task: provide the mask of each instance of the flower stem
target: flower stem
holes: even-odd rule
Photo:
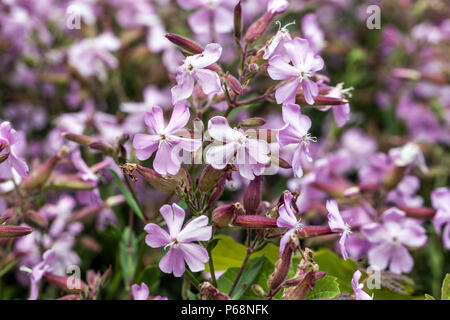
[[[185,274],[189,279],[194,287],[196,287],[199,291],[200,289],[200,283],[195,277],[189,269],[186,269],[185,272]]]

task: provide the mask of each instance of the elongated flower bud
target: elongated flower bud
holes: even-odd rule
[[[8,209],[0,215],[0,224],[5,222],[7,221],[16,214],[16,208],[10,208]]]
[[[322,278],[327,274],[323,272],[318,272],[314,270],[310,270],[304,277],[295,287],[286,289],[284,294],[281,300],[305,300],[307,296],[308,292],[313,290],[317,281]]]
[[[253,117],[255,118],[251,118],[243,120],[238,123],[239,126],[246,127],[255,127],[262,126],[266,123],[265,119],[258,117]]]
[[[57,189],[83,190],[90,190],[94,189],[94,185],[87,181],[82,180],[79,176],[74,174],[70,175],[68,174],[54,173],[46,183],[45,187]]]
[[[34,210],[28,210],[24,216],[24,219],[26,223],[30,225],[38,228],[47,229],[48,225],[48,219],[43,216]]]
[[[211,193],[210,196],[208,203],[209,207],[210,206],[217,200],[218,200],[223,193],[225,187],[226,177],[227,176],[223,175],[218,182]]]
[[[199,184],[198,186],[201,192],[207,192],[213,189],[217,184],[219,180],[223,177],[225,173],[224,170],[219,170],[214,168],[210,165],[208,165],[203,170],[199,180]]]
[[[238,41],[239,42],[241,38],[242,28],[242,12],[241,1],[239,1],[234,8],[234,36],[237,42]]]
[[[336,98],[319,95],[315,97],[314,98],[314,103],[313,105],[309,105],[306,101],[306,100],[303,94],[298,94],[296,97],[296,103],[303,106],[313,107],[318,106],[323,106],[342,105],[348,103],[349,103],[349,101],[345,99],[341,98]]]
[[[69,149],[65,146],[59,150],[57,154],[53,156],[49,159],[36,170],[35,170],[24,180],[23,184],[26,189],[30,190],[42,187],[47,181],[52,173],[54,168],[59,161],[65,156],[69,153]]]
[[[429,218],[433,218],[436,214],[436,210],[431,208],[423,207],[410,207],[400,206],[399,209],[405,212],[408,217],[425,219]]]
[[[230,297],[225,294],[221,293],[218,289],[213,286],[208,282],[203,282],[201,285],[200,291],[200,295],[203,297],[209,298],[212,300],[230,300]]]
[[[89,146],[92,143],[96,142],[97,140],[94,138],[88,136],[75,134],[74,133],[64,132],[61,135],[68,140],[72,141],[85,146]]]
[[[307,238],[319,236],[332,234],[334,233],[330,228],[329,226],[303,226],[305,227],[299,229],[296,233],[296,235],[300,238]]]
[[[256,40],[263,34],[272,20],[274,16],[274,14],[270,12],[266,12],[265,14],[253,23],[251,25],[248,29],[244,38],[245,42],[249,44],[253,43]]]
[[[237,203],[224,205],[217,208],[213,211],[212,217],[212,221],[215,226],[219,228],[224,227],[230,224],[233,219],[238,215],[243,213],[245,211],[240,203],[236,202]]]
[[[228,85],[232,90],[235,95],[242,95],[243,93],[243,89],[240,82],[233,76],[228,73],[227,72],[224,76],[225,80]]]
[[[293,167],[285,160],[278,156],[274,154],[271,154],[271,162],[276,165],[280,167],[280,168],[289,169]]]
[[[280,259],[276,262],[274,271],[269,278],[268,282],[269,294],[279,288],[279,287],[284,281],[288,275],[291,263],[291,259],[293,251],[293,245],[289,242],[286,246]],[[298,239],[295,240],[298,242]]]
[[[261,187],[262,177],[260,176],[256,176],[249,184],[244,195],[244,208],[247,214],[255,214],[261,201]]]
[[[78,221],[86,223],[90,222],[96,217],[98,213],[106,207],[104,203],[99,205],[92,205],[84,208],[73,213],[68,220],[68,223],[74,222]]]
[[[177,179],[164,177],[155,171],[151,169],[138,165],[134,165],[137,172],[149,183],[154,187],[159,190],[166,192],[171,192],[175,190],[177,185]],[[133,165],[132,163],[128,165]]]
[[[30,234],[33,230],[32,228],[23,226],[22,226],[1,225],[0,228],[0,238],[10,238],[21,237]]]
[[[277,224],[276,219],[268,218],[263,216],[251,215],[246,215],[242,216],[237,216],[232,223],[233,226],[237,226],[245,228],[255,229],[264,228],[277,228]]]
[[[87,292],[88,288],[87,284],[81,280],[80,279],[76,279],[79,286],[75,286],[73,287],[68,285],[71,281],[71,277],[65,276],[60,276],[48,273],[45,273],[43,277],[46,281],[56,286],[60,289],[66,292],[71,293],[80,293]]]
[[[389,191],[395,188],[402,179],[404,178],[407,166],[396,166],[387,174],[383,182],[385,189]]]
[[[191,53],[196,54],[202,53],[204,50],[201,46],[192,40],[189,39],[184,37],[177,34],[168,33],[164,35],[169,41]]]

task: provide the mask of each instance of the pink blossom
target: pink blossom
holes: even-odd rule
[[[384,270],[388,265],[391,272],[399,274],[406,272],[410,272],[414,264],[414,262],[406,246],[411,247],[421,247],[426,243],[427,239],[426,233],[421,223],[411,218],[407,218],[405,212],[396,208],[392,208],[385,211],[381,217],[382,223],[374,222],[370,224],[366,225],[361,228],[362,233],[373,246],[369,249],[368,256],[370,265],[376,266]]]
[[[326,207],[328,211],[328,224],[332,231],[339,232],[341,233],[341,237],[339,243],[341,254],[344,260],[348,260],[348,254],[345,246],[345,242],[348,236],[351,232],[350,226],[346,223],[344,221],[341,215],[336,201],[334,200],[327,200]]]
[[[138,284],[134,284],[131,286],[133,299],[136,300],[148,300],[149,298],[149,289],[147,285],[146,285],[143,281],[140,286]],[[168,300],[167,297],[156,296],[149,300]]]
[[[182,230],[182,226],[185,216],[184,210],[176,204],[168,205],[161,206],[160,211],[168,227],[169,233],[157,225],[152,223],[146,225],[144,229],[148,234],[145,240],[148,245],[153,248],[164,247],[169,249],[166,255],[160,260],[159,265],[160,269],[166,273],[173,273],[176,277],[180,277],[185,271],[185,264],[186,262],[192,272],[197,272],[205,269],[204,264],[208,261],[209,257],[206,249],[197,244],[191,243],[197,241],[206,241],[210,240],[212,233],[212,227],[208,225],[208,218],[204,215],[195,218],[186,223]]]
[[[285,249],[292,235],[303,228],[303,224],[302,224],[300,219],[297,218],[294,212],[294,208],[292,206],[293,195],[290,193],[284,193],[284,203],[278,208],[279,216],[277,219],[277,226],[281,228],[289,228],[282,237],[280,241],[280,251],[279,255],[281,256]]]
[[[351,281],[351,284],[354,291],[355,296],[355,300],[372,300],[372,297],[368,295],[365,291],[362,290],[364,286],[364,284],[360,284],[359,281],[361,277],[361,273],[358,269],[353,275],[353,277]]]
[[[445,225],[444,229],[442,233],[442,237],[445,249],[450,250],[450,189],[447,187],[442,187],[434,190],[431,194],[431,199],[433,207],[437,210],[436,214],[433,219],[433,225],[437,233],[440,234],[443,226]]]
[[[0,178],[6,179],[7,178],[11,178],[14,170],[22,177],[26,177],[29,169],[25,161],[19,158],[17,154],[18,149],[19,145],[19,137],[17,132],[11,126],[10,122],[5,121],[0,123]]]
[[[146,160],[157,150],[153,165],[154,169],[159,173],[164,175],[169,174],[176,175],[181,167],[181,160],[178,153],[181,149],[192,153],[201,147],[201,140],[197,140],[180,136],[182,130],[189,120],[190,114],[186,106],[182,103],[177,103],[174,107],[170,121],[166,126],[162,109],[158,106],[154,106],[151,112],[147,112],[144,119],[146,125],[152,130],[153,134],[135,134],[133,141],[133,145],[136,150],[136,155],[139,160]]]
[[[42,278],[47,272],[51,271],[50,264],[55,257],[56,253],[52,250],[47,250],[43,255],[43,260],[37,264],[31,269],[25,267],[21,267],[21,271],[23,271],[31,273],[30,282],[30,295],[28,300],[37,300],[39,293],[39,284]]]
[[[283,106],[283,119],[287,125],[279,131],[279,144],[281,148],[288,147],[292,147],[291,153],[293,154],[292,161],[292,166],[295,177],[302,177],[303,173],[302,164],[302,158],[305,157],[309,162],[313,161],[309,155],[309,141],[314,141],[314,138],[311,137],[308,132],[311,126],[311,120],[305,115],[301,114],[299,105],[294,104],[287,104]]]
[[[268,154],[270,150],[267,142],[253,138],[248,135],[249,132],[244,132],[230,127],[226,118],[217,116],[210,119],[208,123],[208,133],[216,141],[208,147],[205,157],[207,163],[212,165],[215,169],[223,169],[228,164],[235,163],[238,168],[240,175],[246,179],[253,180],[255,176],[263,173],[265,166],[270,160]]]
[[[307,40],[296,37],[292,40],[286,42],[284,46],[287,56],[292,63],[292,65],[285,61],[284,57],[279,55],[273,56],[269,61],[268,73],[273,80],[284,80],[287,82],[277,89],[275,93],[276,102],[280,104],[291,103],[295,103],[297,91],[301,85],[307,103],[311,105],[314,104],[314,97],[318,95],[319,91],[317,84],[310,79],[315,73],[324,67],[324,62],[321,57],[316,54]]]
[[[222,51],[222,47],[216,43],[211,43],[206,46],[204,51],[200,54],[186,57],[183,64],[178,69],[176,80],[178,84],[171,89],[172,95],[172,101],[174,104],[187,99],[192,95],[194,88],[194,83],[196,80],[206,95],[221,92],[220,80],[217,73],[207,68],[209,66],[217,62],[221,55]]]
[[[273,56],[279,55],[283,58],[289,62],[289,58],[284,47],[286,42],[292,40],[289,31],[287,27],[292,24],[295,24],[295,20],[294,22],[288,24],[283,27],[279,23],[279,29],[275,36],[271,40],[269,44],[265,47],[264,52],[263,59],[268,59]]]
[[[189,16],[188,21],[189,25],[195,34],[209,34],[212,29],[217,33],[230,33],[233,29],[233,9],[238,0],[178,0],[178,4],[185,10],[197,9],[194,13]]]

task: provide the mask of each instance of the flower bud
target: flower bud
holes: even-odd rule
[[[282,284],[288,275],[291,263],[291,259],[293,251],[293,247],[290,240],[286,246],[280,259],[276,263],[274,272],[269,276],[268,282],[269,294],[277,290]],[[295,238],[297,242],[299,240]]]
[[[0,223],[3,223],[7,221],[12,217],[14,216],[16,212],[16,208],[11,208],[9,209],[8,209],[3,213],[0,216]]]
[[[432,218],[436,215],[436,210],[431,208],[423,207],[410,207],[400,206],[399,209],[405,212],[408,217],[423,219]]]
[[[307,238],[319,236],[332,234],[334,233],[330,228],[329,226],[304,226],[297,231],[296,230],[296,235],[300,238]]]
[[[43,229],[47,229],[48,225],[48,219],[43,216],[34,210],[28,210],[24,216],[24,219],[26,223],[32,226]]]
[[[227,72],[224,76],[225,80],[228,85],[232,90],[235,95],[242,95],[243,93],[243,89],[240,82],[235,77],[231,75]]]
[[[226,179],[226,175],[223,175],[218,182],[211,193],[210,196],[208,203],[208,206],[211,206],[216,200],[220,198],[220,197],[223,193],[225,186]]]
[[[193,54],[198,54],[203,52],[204,50],[200,45],[193,41],[189,39],[179,35],[170,33],[164,34],[167,39],[176,45],[179,46],[189,52]]]
[[[88,146],[92,143],[96,142],[97,140],[94,138],[88,136],[75,134],[74,133],[64,132],[60,134],[68,140],[75,142],[81,145]]]
[[[83,190],[90,190],[94,189],[94,185],[90,182],[82,180],[78,175],[72,174],[68,174],[54,173],[50,178],[45,185],[45,187],[57,189]]]
[[[264,125],[266,123],[265,119],[258,117],[254,117],[252,118],[246,119],[239,122],[238,125],[244,127],[256,127]]]
[[[96,217],[99,212],[105,208],[105,204],[101,204],[99,205],[94,205],[88,206],[80,210],[76,211],[72,214],[68,220],[68,223],[77,222],[89,223],[90,222]]]
[[[237,42],[238,41],[239,42],[241,38],[242,26],[242,12],[241,1],[239,1],[234,8],[234,36]]]
[[[261,187],[262,177],[260,176],[254,176],[256,177],[252,180],[251,180],[245,192],[243,201],[244,205],[244,208],[247,214],[255,214],[261,201]]]
[[[2,225],[0,225],[0,238],[10,238],[21,237],[30,234],[33,230],[32,228],[23,226]]]
[[[276,219],[274,219],[262,216],[252,215],[244,215],[240,216],[237,216],[232,223],[233,226],[237,226],[245,228],[255,229],[266,228],[278,228],[277,224]]]
[[[291,169],[292,167],[287,161],[278,156],[274,154],[271,154],[271,162],[281,168],[287,169]]]
[[[111,157],[116,153],[113,147],[110,145],[106,143],[100,141],[96,141],[91,143],[88,145],[91,149],[97,150],[105,154],[106,155],[111,156]]]
[[[36,170],[35,170],[23,181],[23,185],[24,185],[26,189],[30,190],[42,187],[46,183],[58,162],[69,153],[68,147],[64,146],[58,151],[58,153],[49,159]]]
[[[328,273],[324,272],[319,272],[313,269],[309,271],[295,287],[286,289],[283,295],[282,300],[305,300],[307,296],[308,292],[313,290],[317,281],[323,278]]]
[[[71,278],[72,277],[64,276],[60,276],[48,273],[45,273],[43,277],[46,281],[54,285],[60,289],[66,292],[71,293],[82,293],[87,292],[88,288],[87,284],[81,280],[77,279],[78,280],[80,285],[79,288],[69,288],[68,283],[70,282]]]
[[[266,296],[266,292],[264,290],[261,286],[257,284],[253,284],[251,287],[252,292],[256,295],[261,297],[265,297]]]
[[[208,282],[203,282],[201,285],[200,291],[200,295],[203,297],[209,298],[212,300],[230,300],[230,297],[225,294],[221,293],[218,289],[213,286]]]
[[[396,166],[389,172],[388,172],[383,182],[385,189],[389,191],[395,188],[400,182],[403,178],[404,178],[407,166]]]
[[[169,179],[173,179],[177,180],[177,187],[180,191],[185,193],[189,192],[192,188],[192,185],[190,177],[186,170],[184,168],[180,168],[180,169],[176,175],[167,175]]]
[[[204,169],[201,174],[198,187],[199,187],[200,191],[205,192],[207,192],[213,189],[221,178],[223,177],[225,173],[224,170],[219,170],[214,168],[210,165],[209,165],[204,168]]]
[[[312,107],[317,106],[325,106],[342,105],[350,102],[346,99],[342,98],[336,98],[325,96],[319,95],[315,97],[314,98],[314,103],[313,105],[309,105],[306,101],[306,100],[303,94],[298,94],[296,97],[296,103],[300,105]]]
[[[264,15],[254,22],[251,25],[248,29],[244,38],[245,42],[249,44],[253,43],[256,40],[263,34],[272,20],[274,16],[274,14],[270,12],[266,12]]]
[[[155,171],[151,169],[139,165],[133,164],[125,164],[128,165],[133,165],[135,170],[149,183],[154,187],[159,190],[166,192],[171,192],[175,190],[178,183],[176,179],[172,178],[164,177]]]
[[[240,203],[236,202],[237,203],[224,205],[217,208],[213,211],[212,217],[212,221],[215,226],[219,228],[224,227],[230,224],[233,219],[238,215],[243,213],[245,211]]]

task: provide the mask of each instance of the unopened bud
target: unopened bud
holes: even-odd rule
[[[246,127],[255,127],[262,126],[266,123],[265,119],[258,117],[253,117],[255,118],[251,118],[243,120],[238,123],[239,126]]]
[[[223,175],[218,182],[211,193],[210,196],[208,203],[208,206],[210,206],[217,200],[218,200],[223,193],[225,187],[226,177],[227,176]]]
[[[261,201],[261,187],[262,177],[260,176],[254,176],[256,177],[252,180],[251,180],[245,192],[243,201],[244,203],[244,207],[247,214],[255,214]]]
[[[0,228],[0,238],[10,238],[21,237],[30,234],[33,230],[32,228],[23,226],[22,226],[1,225]]]
[[[300,105],[312,107],[317,106],[325,106],[342,105],[350,102],[346,99],[342,98],[336,98],[325,96],[319,95],[315,97],[314,98],[314,103],[313,105],[309,105],[306,101],[305,96],[302,94],[298,94],[296,98],[296,103]]]
[[[243,89],[240,82],[233,76],[228,73],[227,72],[224,76],[225,80],[228,85],[232,90],[234,94],[238,95],[242,95],[243,93]]]
[[[136,171],[149,183],[154,187],[159,190],[166,192],[171,192],[175,190],[178,183],[176,179],[172,178],[164,177],[155,171],[151,169],[138,165],[134,165]]]
[[[78,175],[60,174],[62,173],[54,173],[46,183],[45,187],[57,189],[83,190],[90,190],[94,189],[94,185],[90,182],[82,180]]]
[[[233,226],[237,226],[245,228],[255,229],[266,228],[278,228],[277,224],[276,219],[266,217],[262,216],[252,215],[244,215],[240,216],[237,216],[232,223]]]
[[[23,183],[26,189],[30,190],[42,187],[46,183],[58,162],[69,153],[68,147],[64,146],[59,150],[57,154],[53,156],[49,159],[36,170],[35,170],[25,179]]]
[[[177,34],[168,33],[164,35],[169,41],[191,53],[196,54],[202,53],[204,50],[201,46],[192,40],[189,39],[184,37]]]
[[[230,297],[225,294],[221,293],[218,289],[213,286],[208,282],[203,282],[200,289],[200,295],[203,297],[209,298],[212,300],[230,300]]]
[[[274,154],[271,154],[271,162],[279,167],[285,169],[289,169],[293,167],[285,160],[278,156]]]
[[[248,29],[246,34],[244,38],[245,42],[249,44],[253,43],[256,40],[263,34],[272,20],[274,16],[274,14],[270,12],[266,12],[266,13],[252,24]]]
[[[266,292],[264,290],[261,286],[257,284],[253,284],[251,287],[252,292],[256,295],[261,297],[265,297],[266,296]]]
[[[219,180],[223,177],[225,173],[224,170],[219,170],[214,168],[210,165],[209,165],[204,168],[204,169],[201,174],[199,181],[199,187],[200,191],[205,192],[207,192],[213,189],[217,184]]]
[[[329,226],[304,226],[297,231],[296,230],[296,235],[300,238],[309,238],[318,236],[329,235],[334,233],[330,228]]]
[[[105,155],[112,156],[116,153],[115,152],[114,148],[110,145],[106,143],[100,141],[96,141],[89,144],[89,147],[95,150],[97,150],[105,154]]]
[[[282,255],[280,259],[276,262],[274,271],[269,278],[268,283],[269,293],[273,292],[279,288],[282,284],[288,275],[291,263],[291,259],[293,251],[293,247],[289,241],[284,250]]]
[[[90,222],[96,217],[99,212],[105,208],[105,204],[101,204],[99,205],[92,205],[84,208],[73,213],[68,220],[68,223],[77,222],[89,223]]]
[[[16,208],[12,208],[8,209],[0,215],[0,224],[5,222],[7,221],[16,214]]]
[[[389,191],[395,188],[400,182],[403,178],[404,178],[407,166],[396,166],[389,172],[388,172],[383,183],[385,189]]]
[[[74,133],[64,132],[61,135],[68,140],[72,141],[85,146],[88,146],[93,143],[97,141],[96,139],[88,136],[75,134]]]
[[[70,277],[64,276],[60,276],[48,273],[45,273],[43,277],[46,281],[54,285],[60,289],[66,292],[71,293],[80,293],[87,292],[88,288],[87,284],[81,280],[77,279],[78,280],[80,285],[79,288],[71,288],[67,285],[70,281]]]
[[[33,210],[28,210],[24,216],[24,219],[26,223],[32,226],[43,229],[47,229],[48,225],[48,220],[37,212]]]
[[[219,228],[224,227],[230,224],[233,219],[238,215],[243,213],[245,211],[240,203],[236,202],[237,203],[224,205],[217,208],[213,211],[212,217],[212,221],[215,226]]]
[[[237,42],[238,41],[241,39],[242,25],[242,12],[241,1],[239,1],[234,8],[234,36]]]

